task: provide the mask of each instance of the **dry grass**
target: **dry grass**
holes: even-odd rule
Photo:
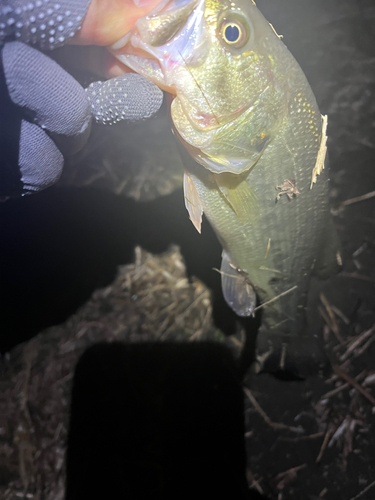
[[[21,498],[59,500],[64,498],[65,471],[64,466],[65,445],[68,431],[68,415],[71,385],[75,366],[80,355],[91,345],[100,341],[119,341],[133,342],[170,340],[189,341],[219,337],[212,327],[210,291],[197,279],[189,282],[179,249],[173,246],[168,252],[156,257],[136,247],[134,264],[121,267],[114,282],[106,288],[96,291],[86,304],[63,324],[44,331],[30,341],[15,348],[3,363],[2,372],[2,398],[0,402],[1,427],[0,466],[8,484],[7,488],[0,489],[0,497],[5,500],[13,500]]]

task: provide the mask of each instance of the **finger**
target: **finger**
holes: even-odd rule
[[[17,40],[21,42],[34,45],[43,50],[51,50],[62,45],[68,41],[74,34],[78,30],[86,12],[90,0],[59,0],[54,2],[46,0],[26,1],[28,0],[0,0],[0,43],[9,40]]]
[[[36,50],[19,42],[10,42],[4,46],[2,53],[5,78],[8,86],[9,95],[15,104],[29,111],[29,119],[44,129],[62,139],[59,144],[65,153],[72,153],[82,146],[82,142],[88,135],[91,123],[91,109],[85,91],[74,78],[48,57]]]
[[[149,117],[158,111],[162,103],[163,97],[163,93],[158,87],[139,75],[131,73],[103,82],[95,82],[86,89],[89,100],[91,104],[93,114],[97,122],[103,124],[113,124],[119,121],[124,120],[134,121]]]
[[[160,0],[92,0],[90,4],[80,29],[72,39],[70,43],[91,45],[92,44],[105,46],[113,44],[131,30],[139,18],[144,16],[160,3]]]
[[[36,125],[23,120],[21,126],[19,153],[19,166],[23,188],[23,194],[42,190],[56,183],[60,176],[62,171],[64,161],[63,156],[53,141],[41,128]]]

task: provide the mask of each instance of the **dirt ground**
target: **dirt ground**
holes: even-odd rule
[[[62,499],[64,492],[64,462],[71,385],[75,363],[88,346],[103,340],[145,341],[156,340],[209,340],[228,343],[238,356],[243,339],[235,317],[222,300],[219,275],[211,269],[220,267],[220,246],[208,224],[204,223],[201,237],[197,234],[186,216],[180,185],[181,177],[159,153],[157,176],[150,166],[150,156],[129,153],[130,130],[120,125],[107,132],[95,127],[90,143],[80,155],[69,161],[60,186],[26,199],[10,201],[0,206],[1,258],[1,350],[5,353],[1,361],[0,438],[0,496],[7,500],[19,498]],[[332,213],[342,244],[343,269],[338,275],[311,287],[311,335],[317,335],[331,363],[331,371],[298,381],[292,374],[245,373],[244,384],[247,466],[247,478],[250,488],[266,498],[277,500],[312,499],[369,500],[375,499],[375,216],[375,7],[371,0],[258,0],[258,5],[305,70],[323,114],[328,114]],[[150,151],[155,141],[169,144],[168,132],[155,139],[151,130],[159,129],[157,118],[150,122]],[[123,171],[130,163],[132,175]]]

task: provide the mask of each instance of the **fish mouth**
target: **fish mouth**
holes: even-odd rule
[[[127,53],[115,54],[118,59],[124,64],[143,76],[151,80],[163,90],[177,97],[179,100],[186,116],[193,127],[201,131],[207,131],[216,129],[237,118],[251,107],[252,103],[225,114],[216,114],[208,99],[197,82],[197,85],[209,111],[203,111],[196,106],[189,97],[174,84],[169,82],[163,65],[158,58],[154,56],[141,47],[136,47],[129,45],[126,50]]]
[[[112,51],[117,59],[126,66],[153,82],[162,90],[174,95],[177,95],[176,87],[172,84],[167,83],[163,67],[158,59],[142,48],[134,47],[130,45],[130,46],[126,48],[126,53],[116,53],[116,51]]]
[[[162,0],[159,6],[145,17],[138,20],[134,30],[112,47],[114,55],[124,64],[156,84],[163,90],[177,97],[187,120],[193,128],[200,132],[210,131],[219,128],[238,117],[246,110],[248,106],[242,106],[232,111],[219,109],[206,94],[190,67],[194,68],[199,61],[205,59],[211,45],[211,35],[205,30],[198,28],[204,24],[204,17],[203,0]],[[168,31],[165,27],[168,23],[173,28]],[[162,18],[169,13],[171,17]]]

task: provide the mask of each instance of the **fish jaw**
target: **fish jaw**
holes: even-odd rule
[[[134,29],[124,50],[115,54],[120,61],[135,71],[150,79],[164,90],[174,94],[180,94],[182,91],[177,82],[176,73],[180,67],[184,67],[187,63],[196,64],[204,55],[209,38],[208,34],[205,30],[204,15],[204,0],[192,0],[186,3],[180,0],[169,2],[169,8],[164,11],[165,1],[147,16],[138,20]],[[183,28],[173,36],[173,40],[160,45],[160,38],[165,35],[164,26],[169,22],[179,27],[183,23]],[[171,33],[175,32],[172,27]]]
[[[224,0],[213,2],[206,0],[192,0],[188,2],[174,0],[139,20],[130,36],[127,46],[116,56],[125,64],[176,96],[171,107],[172,122],[180,137],[198,153],[193,158],[213,173],[229,172],[239,174],[249,170],[257,161],[282,123],[287,113],[287,104],[282,81],[278,81],[274,74],[273,61],[263,47],[265,39],[274,39],[277,44],[281,43],[270,26],[253,4],[244,0],[239,0],[235,3]],[[240,15],[243,23],[249,24],[249,36],[243,50],[233,51],[224,45],[220,29],[225,19]]]

